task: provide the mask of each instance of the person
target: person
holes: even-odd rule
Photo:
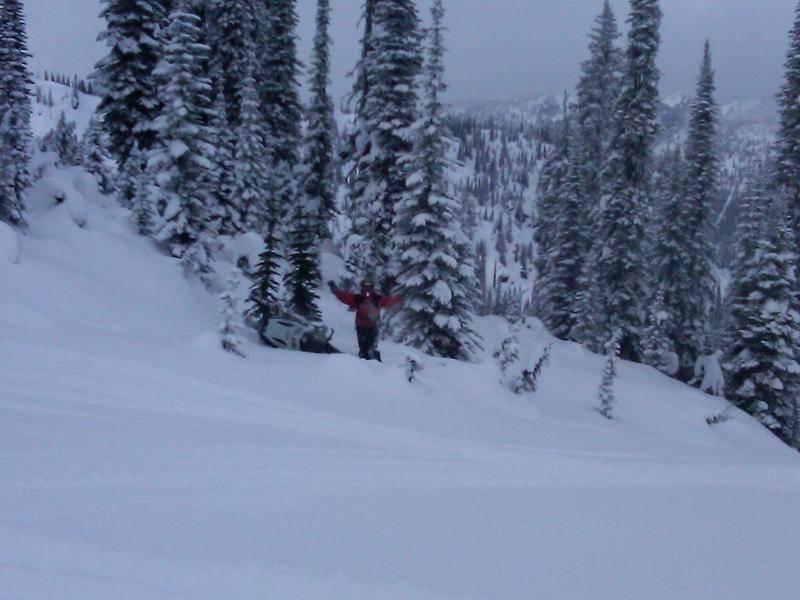
[[[338,288],[333,281],[327,283],[336,298],[356,312],[355,321],[359,350],[359,357],[366,360],[374,360],[381,361],[381,356],[377,346],[381,311],[398,305],[403,302],[402,298],[395,296],[384,296],[376,293],[375,286],[371,279],[367,278],[362,281],[360,288],[360,293],[356,294],[346,292]]]

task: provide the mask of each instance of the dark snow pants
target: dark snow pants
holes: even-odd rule
[[[378,327],[356,327],[359,349],[359,358],[367,360],[374,360],[381,361],[381,356],[377,348],[378,338]]]

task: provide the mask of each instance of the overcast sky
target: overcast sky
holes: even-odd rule
[[[448,78],[451,100],[506,100],[514,97],[550,94],[573,88],[578,76],[578,65],[586,56],[587,34],[603,0],[445,0],[447,11]],[[663,0],[663,46],[659,62],[664,74],[663,92],[692,91],[705,37],[711,38],[721,101],[767,96],[778,92],[796,0]],[[23,0],[27,10],[33,67],[38,72],[48,69],[64,72],[86,74],[103,54],[103,47],[94,41],[101,28],[99,0]],[[362,0],[331,0],[334,8],[333,29],[334,95],[339,98],[350,87],[346,77],[357,57],[357,26]],[[315,0],[298,0],[302,59],[308,58],[313,28]],[[623,27],[628,5],[627,0],[611,0]],[[427,19],[430,0],[419,0],[422,16]]]

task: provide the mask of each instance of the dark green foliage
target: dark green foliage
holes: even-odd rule
[[[28,54],[26,28],[22,4],[19,0],[4,0],[0,9],[0,220],[18,226],[24,225],[24,194],[30,185],[30,168],[32,135],[30,127],[31,107],[30,93],[31,77],[27,67]]]
[[[82,149],[77,137],[75,123],[66,121],[65,113],[62,111],[56,127],[52,130],[43,138],[41,146],[43,151],[56,153],[59,157],[57,162],[61,166],[76,166],[82,163]]]
[[[754,191],[745,208],[738,232],[736,263],[729,299],[729,326],[726,362],[727,371],[726,396],[737,406],[753,416],[788,444],[798,447],[800,388],[800,317],[796,276],[795,234],[789,224],[785,203],[770,190],[763,188]]]
[[[656,63],[660,42],[661,13],[658,0],[631,0],[630,28],[622,90],[616,109],[616,130],[609,157],[603,176],[599,236],[593,252],[599,298],[597,319],[603,336],[607,338],[618,331],[622,358],[637,360],[641,357],[641,340],[646,292],[644,262],[644,246],[652,149],[658,129],[657,115],[658,91],[660,76]]]
[[[104,7],[101,16],[106,20],[106,30],[99,36],[108,48],[109,54],[97,64],[95,78],[102,98],[98,111],[110,136],[112,152],[120,164],[124,164],[136,143],[144,153],[153,148],[158,138],[155,121],[161,110],[164,99],[159,92],[158,76],[155,71],[164,52],[161,36],[167,25],[169,3],[164,0],[102,0]]]
[[[399,337],[412,346],[428,354],[467,361],[478,346],[478,337],[471,328],[472,313],[476,294],[470,244],[462,229],[459,203],[451,196],[446,174],[441,94],[446,88],[444,77],[443,7],[441,0],[434,0],[428,54],[424,74],[424,115],[415,129],[416,140],[410,164],[413,171],[407,181],[408,191],[400,196],[396,205],[395,244],[399,258],[398,292],[405,301],[399,315]]]

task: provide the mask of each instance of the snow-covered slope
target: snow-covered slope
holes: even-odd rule
[[[603,361],[574,345],[557,342],[536,395],[515,397],[499,383],[500,373],[490,356],[470,365],[426,358],[417,383],[406,382],[403,365],[407,350],[387,343],[384,364],[362,362],[350,355],[317,356],[271,350],[248,343],[246,361],[221,352],[216,334],[217,301],[198,284],[184,280],[179,265],[132,232],[126,211],[98,193],[86,173],[75,169],[52,172],[33,192],[29,232],[16,241],[4,230],[0,279],[0,597],[57,599],[160,598],[561,598],[787,598],[800,584],[799,534],[800,460],[745,415],[734,411],[734,420],[712,428],[704,420],[724,408],[724,402],[686,388],[641,365],[620,365],[618,419],[610,423],[593,410]],[[322,307],[340,348],[353,352],[352,315],[325,294]],[[519,333],[525,355],[535,358],[552,339],[534,322]],[[495,317],[478,323],[489,350],[499,344],[509,326]],[[73,199],[58,206],[51,200],[54,186]],[[325,271],[338,269],[336,256],[325,255]]]

